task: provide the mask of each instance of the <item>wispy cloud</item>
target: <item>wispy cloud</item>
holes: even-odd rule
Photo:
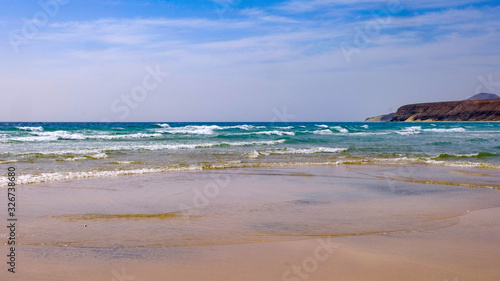
[[[347,9],[351,11],[355,11],[380,8],[380,7],[387,6],[401,5],[411,9],[448,8],[460,7],[466,5],[490,3],[495,1],[481,0],[444,0],[440,1],[426,0],[413,1],[397,0],[312,0],[308,1],[296,0],[292,0],[276,6],[277,9],[291,13],[302,13],[325,10],[326,9]]]

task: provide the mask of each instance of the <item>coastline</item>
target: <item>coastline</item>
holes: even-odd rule
[[[142,175],[54,182],[20,186],[19,193],[24,202],[20,211],[19,264],[16,280],[70,280],[110,280],[123,269],[137,280],[164,280],[167,276],[176,280],[365,280],[494,280],[499,273],[496,267],[500,242],[496,235],[500,226],[500,191],[492,189],[438,184],[445,181],[463,184],[490,185],[498,181],[500,170],[416,165],[404,166],[346,165],[273,168],[252,168]],[[316,260],[317,268],[308,273],[305,279],[295,273],[283,275],[295,265],[301,265],[306,259],[314,267],[314,251],[319,244],[318,239],[338,245],[325,261]],[[404,181],[410,178],[415,182]]]

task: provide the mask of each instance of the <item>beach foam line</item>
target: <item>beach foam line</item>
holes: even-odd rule
[[[180,165],[161,167],[124,170],[97,170],[85,171],[63,172],[51,172],[32,174],[24,174],[19,176],[16,183],[17,185],[79,179],[103,177],[111,177],[129,175],[136,175],[167,172],[172,172],[195,171],[217,169],[246,168],[277,167],[310,166],[333,165],[411,165],[415,164],[426,165],[433,165],[455,167],[477,168],[486,169],[500,169],[500,165],[470,162],[456,162],[414,159],[404,157],[388,159],[380,158],[355,158],[351,159],[343,157],[337,157],[335,160],[325,161],[319,158],[315,161],[293,162],[272,161],[266,162],[243,162],[239,160],[221,162],[192,164],[184,166]],[[0,177],[0,186],[5,188],[7,183],[7,177]],[[336,151],[336,148],[331,151]]]
[[[80,179],[90,178],[107,177],[112,177],[126,175],[135,175],[155,173],[170,171],[189,171],[202,170],[202,167],[193,165],[186,167],[175,167],[153,168],[136,169],[128,170],[106,171],[89,171],[67,172],[51,172],[35,174],[23,174],[17,177],[16,185],[18,185],[39,183]],[[0,178],[0,186],[6,186],[7,182],[5,178]]]
[[[99,171],[95,170],[89,171],[65,172],[50,172],[34,174],[24,174],[17,177],[16,185],[34,184],[38,183],[62,181],[83,179],[90,178],[113,177],[120,176],[149,174],[167,172],[179,172],[196,171],[218,169],[243,168],[270,167],[306,166],[327,165],[336,165],[339,163],[334,161],[322,162],[287,162],[251,163],[243,163],[240,161],[228,161],[223,163],[203,164],[193,164],[186,166],[172,166],[156,168],[149,168],[125,170],[117,170]],[[2,177],[0,180],[0,187],[7,188],[7,177]]]

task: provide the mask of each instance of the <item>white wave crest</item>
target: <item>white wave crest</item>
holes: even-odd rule
[[[163,135],[160,133],[149,134],[141,133],[136,133],[136,134],[116,135],[95,135],[85,136],[86,138],[91,139],[100,139],[107,140],[126,139],[133,139],[152,138],[160,137]]]
[[[460,128],[447,128],[449,129],[443,128],[437,128],[425,129],[422,131],[431,132],[466,132],[466,129],[464,128],[458,127]]]
[[[349,133],[348,129],[344,128],[340,126],[336,126],[332,127],[332,128],[340,132],[341,133]]]
[[[241,146],[260,145],[273,145],[280,144],[286,142],[286,140],[276,140],[272,141],[259,141],[241,142],[223,143],[222,144],[233,146]]]
[[[261,126],[245,125],[247,124],[241,125],[228,126],[208,125],[190,125],[179,127],[171,127],[167,124],[156,124],[164,128],[159,129],[155,129],[154,131],[159,133],[182,134],[210,135],[214,134],[218,130],[238,129],[247,131],[251,130],[260,129],[265,129],[267,126]]]
[[[43,127],[39,126],[37,127],[23,126],[21,127],[16,127],[17,129],[29,131],[42,131],[44,130]]]
[[[411,126],[413,127],[408,127],[400,131],[395,132],[401,135],[409,135],[420,134],[421,130],[422,132],[422,127],[420,126]]]
[[[194,125],[187,125],[189,126],[179,127],[167,127],[160,129],[156,129],[155,132],[159,133],[180,134],[185,134],[206,135],[210,135],[214,134],[214,130],[218,130],[222,129],[222,127],[215,125],[209,125],[211,126],[205,125],[200,126]]]
[[[166,124],[155,124],[158,126],[165,128],[170,128],[170,125],[165,123]]]
[[[305,154],[326,153],[337,153],[341,152],[346,151],[349,149],[347,148],[341,148],[321,147],[317,147],[313,148],[287,148],[268,150],[259,153],[264,155],[281,154],[279,155],[286,154]]]
[[[265,135],[276,135],[280,136],[287,135],[294,136],[295,134],[294,132],[290,132],[282,131],[272,130],[274,131],[269,131],[257,132],[254,134]]]
[[[34,132],[35,136],[17,137],[11,138],[11,140],[23,142],[35,142],[52,141],[56,141],[60,139],[83,140],[87,138],[82,134],[76,133],[73,134],[66,131],[63,131],[59,130],[61,131],[45,132]]]
[[[331,131],[332,130],[327,129],[323,130],[313,131],[313,134],[326,135],[331,135],[334,133]]]
[[[249,130],[260,129],[264,129],[267,127],[265,126],[258,126],[248,125],[244,124],[246,125],[242,125],[228,126],[220,127],[220,129],[234,129]]]
[[[274,140],[272,141],[254,141],[232,142],[217,142],[184,144],[180,143],[164,144],[154,144],[132,145],[120,145],[106,146],[98,148],[78,149],[71,150],[67,149],[57,150],[39,150],[27,151],[17,154],[19,156],[27,156],[35,154],[50,155],[59,155],[63,156],[72,155],[77,155],[86,156],[90,158],[106,158],[105,154],[106,152],[121,151],[127,151],[144,150],[148,151],[167,150],[182,150],[217,147],[218,146],[223,146],[240,147],[257,145],[256,146],[274,145],[286,142],[286,140]],[[10,152],[5,154],[11,154]]]
[[[41,142],[46,141],[69,140],[75,140],[98,139],[106,140],[127,139],[133,139],[150,138],[159,137],[163,136],[159,133],[151,134],[138,133],[134,134],[118,135],[86,135],[79,133],[71,133],[66,131],[58,130],[60,131],[44,132],[33,132],[34,136],[18,137],[10,138],[11,140],[25,142]]]

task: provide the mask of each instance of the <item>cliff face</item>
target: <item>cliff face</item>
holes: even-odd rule
[[[399,108],[391,120],[391,122],[396,122],[429,121],[500,121],[500,99],[492,99],[488,100],[472,100],[448,102],[426,103],[406,105]]]

